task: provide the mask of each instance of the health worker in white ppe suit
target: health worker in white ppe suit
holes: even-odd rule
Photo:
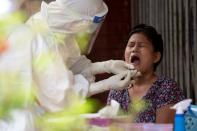
[[[101,0],[56,0],[48,4],[44,2],[42,2],[40,11],[34,15],[23,25],[18,25],[13,32],[9,35],[7,43],[9,48],[7,50],[0,54],[0,75],[14,74],[21,81],[17,81],[11,86],[20,87],[24,87],[27,92],[31,90],[31,88],[35,88],[37,93],[37,100],[41,108],[46,111],[59,111],[67,106],[71,102],[69,98],[70,94],[75,93],[79,95],[83,98],[111,89],[122,89],[126,87],[130,84],[130,80],[139,73],[130,65],[120,60],[112,60],[93,63],[83,55],[90,52],[103,21],[108,11],[106,4]],[[14,129],[16,131],[34,131],[33,116],[31,112],[24,110],[21,110],[14,112],[12,121],[7,123],[4,121],[0,121],[0,131],[10,131]],[[114,75],[104,80],[96,82],[94,80],[94,74],[105,73],[113,73]]]
[[[113,88],[116,89],[122,89],[128,86],[131,79],[133,77],[137,74],[137,71],[132,68],[134,67],[120,60],[112,60],[101,62],[93,63],[83,55],[90,51],[95,39],[104,19],[104,18],[108,11],[106,4],[101,0],[56,0],[48,4],[44,2],[42,2],[40,11],[34,15],[27,21],[26,25],[21,26],[11,33],[8,40],[9,45],[9,49],[0,56],[0,72],[18,73],[23,81],[23,84],[30,88],[35,87],[38,94],[37,95],[37,99],[40,106],[47,111],[58,111],[66,107],[66,105],[70,102],[68,97],[72,91],[83,97],[90,96]],[[114,75],[104,80],[96,82],[94,80],[94,75],[105,72],[114,74]]]

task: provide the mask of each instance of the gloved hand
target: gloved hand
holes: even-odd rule
[[[137,72],[136,70],[132,71],[131,71],[127,70],[129,71],[125,71],[119,74],[112,76],[107,79],[93,83],[91,83],[89,88],[88,95],[89,96],[96,94],[112,89],[120,90],[124,89],[128,87],[131,81],[131,78],[135,76],[136,74],[137,76]]]
[[[99,62],[93,63],[86,68],[86,69],[82,71],[82,73],[84,76],[88,76],[104,73],[110,73],[117,74],[121,73],[125,71],[132,70],[134,70],[134,66],[125,62],[121,60],[108,60],[110,61]]]
[[[105,61],[104,63],[104,67],[106,71],[106,72],[116,74],[122,73],[122,72],[130,70],[134,70],[134,66],[131,64],[126,63],[125,61],[119,60],[108,60],[110,61]]]

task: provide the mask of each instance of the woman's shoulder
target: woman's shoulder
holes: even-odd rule
[[[182,97],[183,93],[182,90],[179,88],[177,82],[173,79],[169,77],[165,76],[159,76],[157,80],[154,85],[155,85],[157,94],[161,96],[163,96],[167,95],[165,96],[173,95],[177,96],[175,95],[181,95]]]
[[[157,106],[158,108],[162,106],[170,104],[174,104],[184,99],[185,97],[182,91],[178,86],[176,81],[171,78],[164,76],[160,76],[157,81],[158,87],[156,93],[157,91]]]
[[[155,83],[155,84],[161,88],[163,87],[168,88],[177,87],[177,82],[173,79],[169,77],[165,76],[159,76]]]

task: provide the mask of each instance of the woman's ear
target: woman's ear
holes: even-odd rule
[[[155,63],[157,63],[161,58],[161,53],[159,52],[155,52],[154,64]]]

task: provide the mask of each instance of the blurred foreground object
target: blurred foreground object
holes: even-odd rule
[[[20,75],[16,72],[0,70],[0,120],[0,131],[34,131],[35,129],[34,123],[34,119],[32,113],[25,109],[31,107],[33,103],[34,99],[34,93],[33,88],[27,88],[26,85],[21,83],[21,79]],[[18,9],[23,1],[24,0],[1,0],[0,3],[1,7],[0,12],[0,60],[2,56],[8,49],[9,51],[10,44],[7,38],[10,32],[19,25],[24,22],[25,17],[24,13],[18,10]]]
[[[20,88],[26,92],[21,95],[27,95],[26,91],[30,91],[32,94],[32,89],[35,91],[33,104],[41,108],[39,111],[32,109],[31,102],[26,102],[24,107],[20,106],[21,103],[16,100],[11,99],[10,103],[14,103],[14,109],[15,107],[23,112],[25,110],[29,111],[36,121],[40,121],[41,125],[38,126],[45,126],[45,130],[60,130],[66,128],[70,125],[70,119],[74,124],[75,117],[72,111],[81,111],[82,107],[74,107],[69,111],[69,107],[73,105],[73,95],[79,95],[80,99],[84,99],[87,95],[94,93],[94,94],[108,89],[119,82],[113,79],[118,77],[121,82],[119,85],[128,85],[131,75],[130,71],[123,61],[122,65],[128,73],[121,73],[102,82],[107,84],[108,87],[103,87],[104,84],[100,83],[90,82],[86,77],[81,74],[83,70],[93,63],[83,55],[90,51],[105,17],[108,11],[106,4],[101,0],[56,0],[48,4],[44,2],[42,2],[40,11],[31,17],[25,24],[20,21],[11,20],[15,26],[6,26],[10,25],[4,21],[2,25],[4,37],[2,36],[2,51],[0,55],[0,74],[2,74],[2,87],[9,89],[7,93],[15,93],[20,90]],[[34,120],[30,119],[31,120],[23,120],[26,122],[24,128],[19,131],[34,130]],[[8,122],[4,120],[8,127],[16,122]],[[97,91],[90,93],[90,88],[97,88]],[[8,99],[2,99],[3,104]],[[27,100],[22,97],[18,100]],[[13,83],[9,86],[10,79]],[[12,106],[6,106],[12,110]],[[7,111],[3,109],[4,113],[4,115]],[[39,120],[37,116],[41,115]],[[20,124],[15,124],[17,125],[21,128]],[[74,72],[76,68],[78,72]],[[90,74],[93,76],[96,74]],[[19,105],[15,105],[17,102]],[[53,129],[50,125],[53,125]],[[13,90],[16,88],[17,91]]]
[[[2,15],[13,13],[15,11],[19,9],[24,2],[26,0],[1,0],[0,3],[1,6],[0,11],[0,15],[2,18]]]
[[[61,111],[73,104],[73,100],[71,98],[76,92],[82,96],[86,96],[89,84],[82,75],[75,75],[68,69],[68,65],[64,64],[68,62],[68,54],[63,54],[67,51],[71,51],[75,55],[79,55],[80,57],[80,51],[78,47],[75,48],[76,45],[74,37],[80,38],[72,34],[78,32],[82,33],[84,30],[91,34],[97,30],[97,24],[93,23],[92,18],[100,9],[95,10],[95,6],[100,2],[99,7],[105,5],[105,12],[101,15],[104,16],[107,12],[107,8],[102,0],[96,0],[97,4],[93,3],[91,1],[87,0],[86,4],[90,2],[89,8],[93,7],[94,11],[91,10],[91,16],[87,15],[87,17],[80,17],[81,14],[76,13],[74,17],[74,22],[71,15],[67,16],[70,23],[74,23],[71,26],[74,32],[66,34],[60,31],[52,32],[60,26],[62,18],[57,16],[65,11],[62,7],[66,7],[68,1],[58,0],[49,4],[49,5],[43,2],[42,5],[41,11],[30,19],[25,25],[23,22],[23,17],[22,13],[15,10],[16,8],[6,10],[1,16],[0,23],[1,28],[0,47],[0,84],[2,94],[0,98],[1,102],[1,106],[0,110],[2,122],[1,121],[2,130],[11,131],[11,130],[20,131],[35,130],[34,122],[38,117],[33,113],[37,113],[32,109],[38,100],[43,112],[51,111],[55,113]],[[49,127],[51,123],[47,124],[48,118],[57,120],[56,116],[52,113],[46,116],[48,117],[41,116],[42,122]],[[68,114],[60,116],[65,118],[62,120],[66,120],[72,112],[66,111]],[[47,11],[49,11],[51,21],[47,21],[48,15],[45,16]],[[56,16],[61,20],[56,23],[52,23]],[[54,5],[58,11],[59,10],[58,14],[53,14]],[[103,20],[96,17],[95,21],[99,23]],[[76,111],[83,109],[83,108],[77,106]],[[61,50],[63,45],[68,50]],[[89,37],[82,43],[90,41]],[[89,30],[89,25],[95,26]],[[60,124],[60,120],[59,122],[55,123],[54,126]],[[86,6],[85,4],[83,9],[86,10]],[[79,2],[81,3],[85,2],[84,0]],[[30,98],[33,97],[33,103]],[[35,90],[35,94],[31,95]],[[54,28],[53,24],[57,25]],[[79,52],[75,53],[76,49]],[[67,46],[71,47],[73,48],[67,48]],[[94,7],[90,6],[94,4]],[[76,9],[81,7],[80,5]],[[64,41],[66,36],[66,42]],[[86,88],[83,90],[80,88]],[[74,45],[72,45],[74,41]]]

